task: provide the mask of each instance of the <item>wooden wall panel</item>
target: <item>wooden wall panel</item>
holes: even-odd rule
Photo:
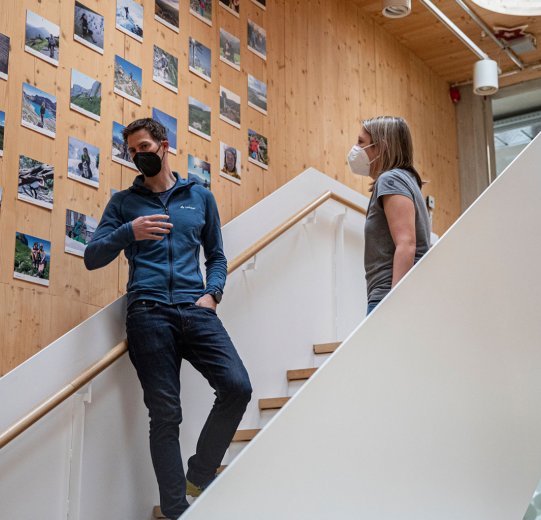
[[[437,198],[434,230],[441,234],[459,215],[458,176],[454,108],[448,99],[448,85],[383,29],[354,0],[268,0],[265,12],[249,0],[242,0],[238,19],[214,2],[212,28],[189,14],[189,0],[180,0],[180,33],[175,33],[154,19],[154,0],[140,0],[145,7],[143,44],[115,29],[116,0],[81,0],[84,5],[105,16],[105,46],[103,56],[72,40],[74,0],[3,0],[0,9],[0,31],[11,37],[9,81],[0,80],[0,109],[6,112],[5,155],[0,160],[0,185],[4,190],[0,219],[0,292],[2,347],[0,376],[125,291],[128,265],[123,255],[105,269],[87,273],[81,258],[64,253],[64,221],[67,208],[100,218],[113,189],[129,188],[136,172],[111,161],[112,121],[127,124],[136,118],[149,116],[154,106],[178,119],[178,153],[168,155],[172,168],[186,176],[188,153],[209,161],[212,166],[212,186],[224,224],[312,165],[367,195],[371,180],[351,175],[345,158],[357,135],[361,119],[385,113],[405,116],[412,127],[417,163],[423,175],[432,182],[424,190]],[[51,281],[48,288],[13,279],[15,231],[26,232],[52,241]],[[55,198],[52,212],[17,200],[18,156],[23,153],[55,165]],[[58,107],[56,140],[20,127],[23,80],[57,96]],[[60,67],[55,67],[23,51],[26,8],[61,26]],[[98,190],[67,178],[67,155],[69,135],[100,147],[100,185]],[[98,123],[68,108],[72,67],[102,82],[102,117]],[[137,105],[113,93],[115,53],[143,69],[142,105]],[[162,48],[179,59],[179,91],[177,95],[152,80],[153,44]],[[188,70],[188,40],[191,36],[212,49],[212,80],[210,84]],[[188,98],[192,96],[212,107],[210,142],[188,132]],[[242,155],[242,185],[237,185],[219,176],[219,141],[238,147]],[[241,38],[241,71],[237,71],[219,60],[219,27]],[[219,119],[220,84],[241,96],[241,130]],[[247,132],[250,127],[268,138],[270,163],[268,171],[248,162]],[[268,116],[261,114],[247,105],[247,77],[249,73],[268,84]],[[247,23],[249,18],[267,30],[267,61],[247,50]]]

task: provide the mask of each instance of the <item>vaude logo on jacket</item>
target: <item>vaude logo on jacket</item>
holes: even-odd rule
[[[188,205],[186,206],[181,204],[179,207],[180,209],[184,209],[195,210],[196,208],[192,206]]]

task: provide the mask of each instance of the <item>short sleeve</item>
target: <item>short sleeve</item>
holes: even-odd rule
[[[376,194],[378,202],[382,196],[389,195],[402,195],[407,197],[412,200],[414,200],[414,194],[410,184],[405,176],[409,174],[395,170],[391,170],[380,175],[376,182]]]

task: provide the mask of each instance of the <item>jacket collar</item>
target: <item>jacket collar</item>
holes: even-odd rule
[[[148,196],[153,196],[156,194],[148,189],[144,184],[144,176],[141,174],[136,176],[132,185],[129,190],[133,192]],[[176,179],[176,183],[173,187],[174,192],[178,191],[182,191],[186,189],[190,189],[195,183],[194,181],[188,181],[181,178],[177,172],[174,171],[172,172]]]

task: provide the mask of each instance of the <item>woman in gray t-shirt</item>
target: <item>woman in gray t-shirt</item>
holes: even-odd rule
[[[365,264],[368,299],[368,315],[377,305],[428,250],[430,246],[430,220],[421,190],[423,183],[419,174],[413,166],[413,149],[410,131],[404,119],[396,117],[381,116],[363,121],[357,143],[349,153],[348,160],[352,172],[356,174],[370,176],[374,181],[365,224]]]

